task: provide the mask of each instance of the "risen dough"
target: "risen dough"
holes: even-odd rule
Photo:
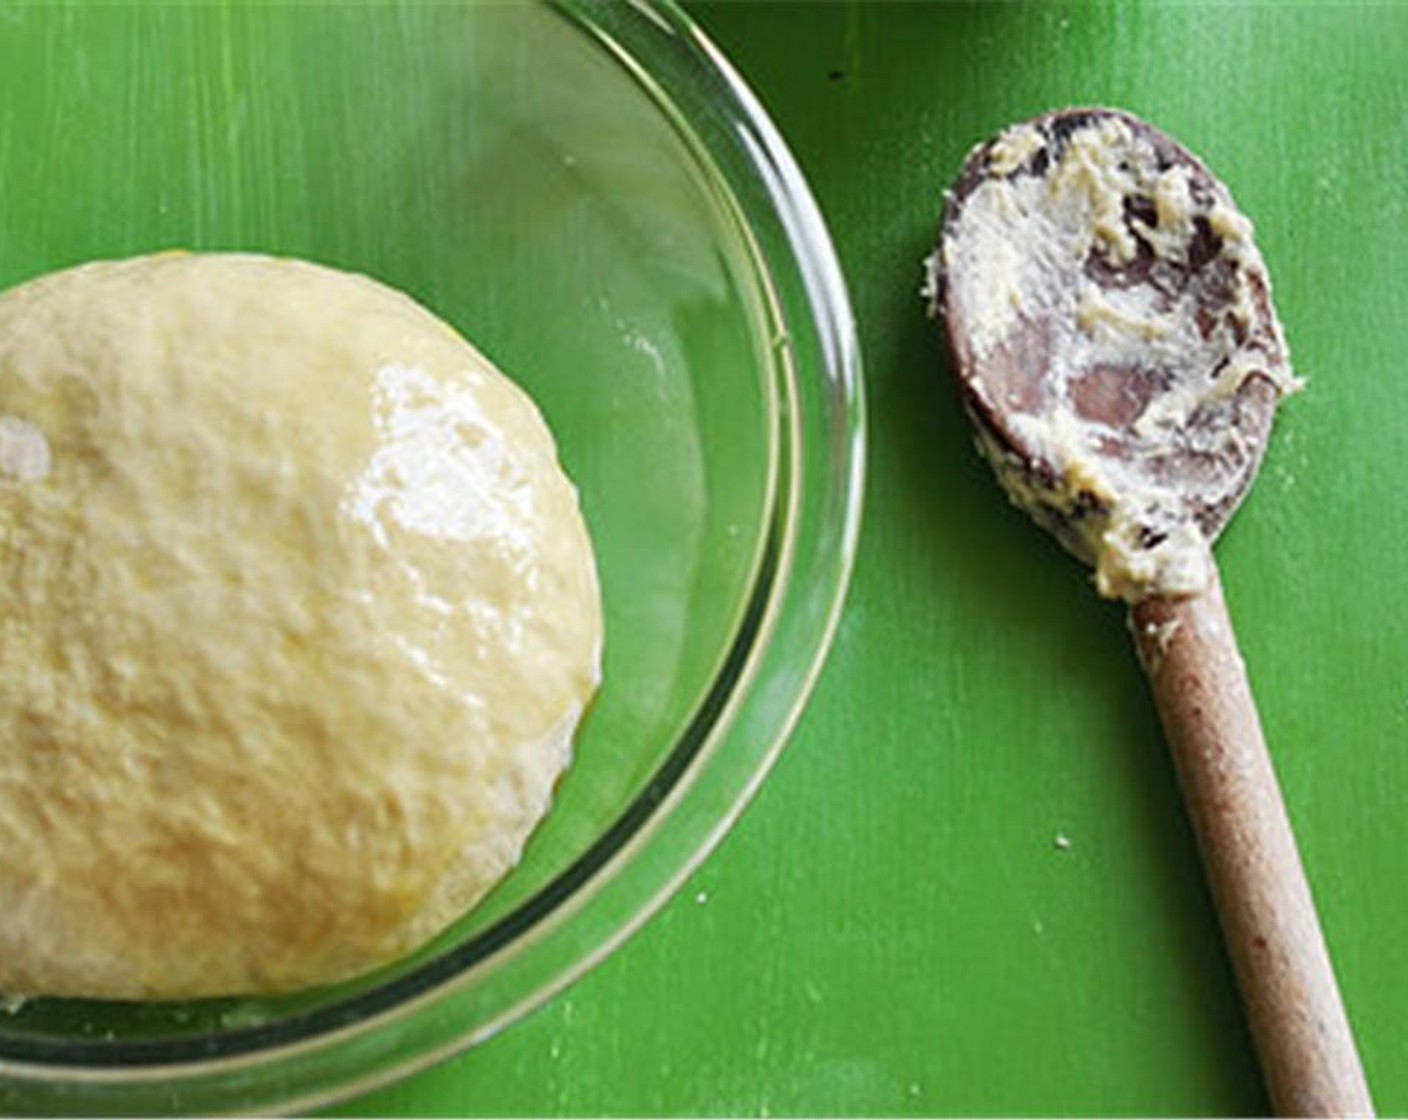
[[[598,680],[601,618],[594,564],[573,488],[557,465],[552,439],[533,403],[463,340],[411,300],[357,275],[253,255],[165,255],[71,269],[0,295],[0,992],[114,998],[165,998],[286,990],[340,980],[398,956],[439,932],[514,863],[568,759],[573,729]]]

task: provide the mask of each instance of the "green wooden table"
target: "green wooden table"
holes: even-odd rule
[[[1258,1113],[1267,1107],[1177,790],[1118,607],[1097,601],[1084,574],[1008,507],[980,462],[943,376],[939,341],[916,296],[942,189],[970,144],[1008,122],[1060,104],[1113,103],[1152,119],[1205,157],[1256,222],[1305,393],[1285,406],[1260,482],[1219,548],[1229,599],[1369,1077],[1384,1113],[1408,1113],[1408,670],[1408,6],[1174,6],[728,5],[692,9],[768,106],[811,181],[846,269],[860,326],[872,412],[867,518],[850,601],[828,668],[791,746],[738,828],[666,910],[605,964],[506,1034],[436,1069],[339,1109],[342,1114]]]

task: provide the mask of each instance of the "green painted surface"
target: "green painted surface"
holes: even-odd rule
[[[1400,487],[1408,461],[1408,7],[727,5],[693,10],[763,99],[803,165],[833,232],[859,316],[872,412],[867,521],[849,607],[821,686],[781,763],[731,837],[667,910],[614,957],[551,1004],[482,1048],[342,1110],[346,1113],[1250,1113],[1267,1107],[1154,716],[1116,608],[1097,601],[1077,568],[1008,507],[973,453],[915,294],[942,187],[971,143],[1008,122],[1063,103],[1108,103],[1144,114],[1204,156],[1255,220],[1305,391],[1285,407],[1260,482],[1219,548],[1227,589],[1301,847],[1381,1111],[1408,1112],[1408,874],[1408,505]]]
[[[1384,1113],[1408,1113],[1408,877],[1400,867],[1408,839],[1408,511],[1398,483],[1408,469],[1408,278],[1408,6],[727,5],[692,9],[758,92],[797,154],[831,226],[856,303],[868,376],[872,442],[867,517],[852,595],[827,671],[789,749],[734,833],[669,906],[613,957],[544,1008],[475,1051],[334,1111],[340,1114],[1251,1114],[1267,1108],[1169,765],[1118,608],[1096,601],[1083,573],[1006,504],[972,449],[916,294],[943,187],[970,144],[1010,121],[1070,102],[1118,104],[1152,119],[1205,157],[1256,221],[1305,392],[1285,407],[1260,483],[1219,550],[1231,605],[1371,1082]],[[137,85],[62,89],[36,119],[66,123],[61,134],[6,132],[0,200],[27,199],[34,218],[1,223],[0,279],[161,242],[264,247],[362,265],[410,287],[428,247],[395,238],[375,211],[333,214],[346,185],[332,175],[290,202],[225,158],[240,138],[202,125],[231,109],[233,83],[288,80],[304,50],[359,50],[351,8],[335,42],[289,39],[253,73],[233,72],[216,36],[169,34],[194,56],[190,139],[132,132],[133,151],[109,161],[103,119],[76,112],[159,81],[160,44],[123,32]],[[432,141],[391,127],[412,102],[315,123],[290,106],[289,161],[336,167],[335,137],[363,120],[395,151]],[[0,78],[7,100],[43,84],[46,58],[18,50]],[[59,46],[80,12],[128,27],[122,11],[57,8],[51,33]],[[412,212],[439,212],[445,201],[410,184],[401,196]],[[231,8],[230,59],[258,24]],[[457,289],[451,265],[420,283],[426,298]],[[19,35],[24,9],[0,5],[0,37]],[[370,51],[394,74],[398,39]]]

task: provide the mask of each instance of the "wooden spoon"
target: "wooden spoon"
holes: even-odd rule
[[[1280,396],[1297,388],[1251,229],[1222,185],[1188,152],[1141,120],[1109,110],[1065,110],[1012,127],[971,151],[946,201],[940,245],[930,263],[932,306],[945,325],[954,375],[980,444],[1011,499],[1093,568],[1100,593],[1128,601],[1131,630],[1154,694],[1208,874],[1273,1105],[1282,1115],[1371,1115],[1373,1109],[1224,602],[1210,547],[1253,481]]]

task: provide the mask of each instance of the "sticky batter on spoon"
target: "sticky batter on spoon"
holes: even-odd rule
[[[1099,593],[1128,600],[1197,594],[1210,580],[1210,548],[1256,473],[1277,402],[1297,388],[1251,227],[1225,189],[1196,158],[1152,127],[1126,114],[1105,110],[1065,110],[1018,124],[973,149],[946,200],[940,244],[928,262],[930,307],[945,323],[953,369],[985,454],[1010,497],[1094,570]]]

